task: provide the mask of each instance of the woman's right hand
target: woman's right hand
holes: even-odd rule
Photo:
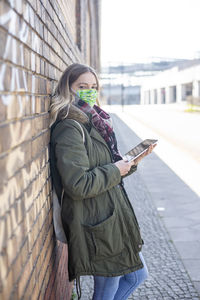
[[[123,160],[120,160],[114,163],[118,168],[120,172],[121,176],[123,176],[127,175],[130,170],[130,169],[133,164],[133,162],[131,163],[127,161]]]

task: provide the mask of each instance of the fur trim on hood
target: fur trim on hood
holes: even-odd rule
[[[79,122],[84,124],[89,122],[89,120],[88,116],[77,107],[76,106],[72,104],[71,106],[70,104],[69,112],[66,118],[69,119],[73,119]],[[64,119],[67,112],[67,107],[63,109],[62,109],[58,115],[57,120],[59,120]]]

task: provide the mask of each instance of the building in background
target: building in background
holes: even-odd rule
[[[91,64],[98,72],[100,68],[99,55],[99,30],[100,0],[4,0],[0,0],[0,135],[1,139],[0,152],[0,280],[0,299],[70,299],[71,287],[68,281],[67,262],[67,246],[55,241],[52,222],[52,191],[49,167],[49,139],[50,135],[49,124],[49,95],[63,71],[70,63],[77,62]]]
[[[144,103],[143,98],[145,93],[145,97],[148,97],[150,92],[148,84],[151,86],[151,82],[155,81],[155,85],[158,84],[157,78],[161,78],[166,70],[175,69],[179,69],[196,64],[198,61],[193,61],[182,59],[169,59],[161,60],[161,58],[154,58],[154,61],[147,63],[139,63],[123,65],[121,64],[104,66],[101,71],[102,93],[103,102],[112,105],[119,104],[123,105],[127,105]],[[165,89],[161,88],[161,97],[165,97]],[[157,92],[153,91],[152,97],[157,97]],[[176,92],[173,88],[171,92],[174,96]],[[141,87],[144,89],[141,91]],[[145,103],[148,102],[146,99]]]
[[[117,84],[105,84],[104,86],[103,84],[102,95],[102,100],[104,104],[113,105],[123,105],[140,104],[140,86],[136,85],[130,85],[126,86],[122,84],[121,85]]]
[[[177,103],[181,103],[187,100],[191,103],[200,105],[200,60],[198,59],[184,62],[179,65],[143,80],[141,87],[141,104],[162,104]]]

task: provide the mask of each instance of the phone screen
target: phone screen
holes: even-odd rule
[[[125,154],[125,159],[127,159],[129,161],[133,160],[134,159],[135,159],[146,151],[150,145],[156,144],[158,140],[152,139],[147,139],[143,141],[135,147]]]

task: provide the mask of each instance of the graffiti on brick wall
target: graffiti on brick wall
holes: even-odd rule
[[[35,62],[36,64],[35,53],[30,49],[26,48],[25,44],[27,44],[28,38],[31,34],[31,47],[35,52],[39,52],[40,41],[38,35],[31,31],[31,28],[22,19],[19,21],[19,17],[15,11],[10,8],[6,13],[1,15],[0,20],[0,24],[8,29],[8,33],[6,39],[3,50],[3,59],[5,62],[0,67],[0,91],[23,92],[27,92],[34,94],[35,90],[35,76],[32,76],[31,88],[32,89],[28,91],[28,81],[25,70],[24,71],[23,67],[28,68],[28,66],[25,66],[25,47],[30,53],[30,60],[31,64],[30,68],[35,72]],[[30,6],[26,4],[25,11],[23,15],[26,20],[29,18],[34,17],[34,13],[33,10],[30,10]],[[9,87],[7,79],[6,74],[9,74]],[[22,67],[20,70],[18,66]],[[5,100],[5,105],[7,104]],[[19,22],[21,25],[19,26]]]
[[[8,30],[4,44],[1,44],[3,62],[0,66],[0,84],[1,98],[3,103],[7,108],[7,119],[20,116],[23,109],[23,101],[29,102],[31,93],[32,112],[34,112],[35,106],[35,76],[25,64],[25,47],[30,53],[30,67],[35,73],[36,56],[35,52],[39,52],[40,40],[37,34],[31,30],[31,27],[20,17],[16,13],[12,8],[11,8],[0,16],[0,25]],[[6,133],[5,137],[2,137],[2,140],[7,139],[6,145],[1,150],[6,153],[9,148],[7,150],[7,146],[12,148],[12,152],[5,156],[2,168],[4,171],[3,183],[8,181],[8,184],[4,184],[0,199],[2,211],[7,211],[15,198],[19,196],[18,177],[12,177],[15,172],[21,168],[29,160],[30,152],[30,148],[23,146],[16,147],[31,137],[31,122],[24,126],[21,121],[16,124],[9,125],[9,130],[5,131]],[[34,173],[37,173],[39,167],[34,163],[32,163],[30,169],[26,168],[22,168],[22,177],[25,181],[29,180],[30,181]],[[27,3],[22,17],[27,20],[31,13],[33,14],[33,10],[31,11]],[[0,247],[6,240],[7,236],[2,235],[0,239]],[[13,226],[17,225],[17,215],[13,215]],[[20,108],[18,113],[15,112],[16,102]],[[28,45],[28,39],[31,34],[31,44]],[[28,72],[30,76],[31,83],[28,84]],[[23,93],[23,100],[20,95]]]

